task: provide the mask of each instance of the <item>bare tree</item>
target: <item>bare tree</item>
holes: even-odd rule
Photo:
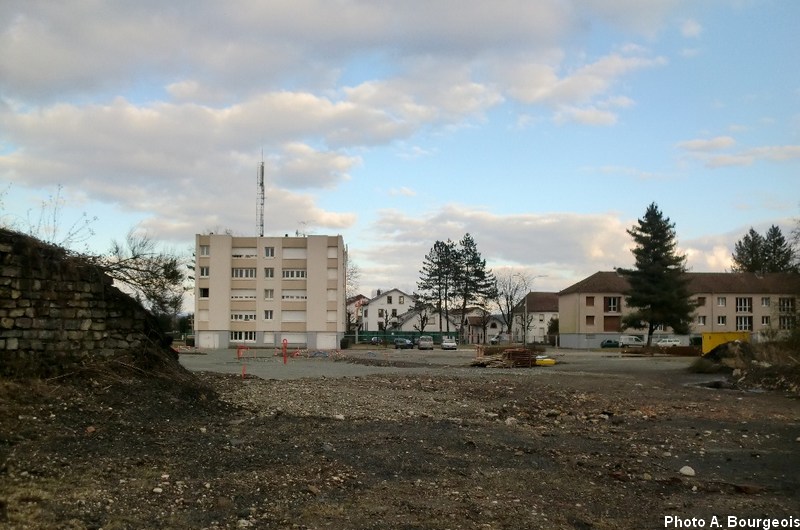
[[[114,241],[108,254],[103,256],[93,256],[88,258],[116,281],[122,284],[144,305],[152,312],[158,315],[176,316],[182,307],[184,293],[186,289],[184,285],[187,275],[184,260],[174,254],[158,250],[155,242],[146,234],[131,229],[128,234],[124,245]]]
[[[496,275],[496,300],[506,332],[511,336],[514,318],[514,310],[525,297],[529,291],[532,280],[530,276],[526,273],[511,269],[499,271]]]

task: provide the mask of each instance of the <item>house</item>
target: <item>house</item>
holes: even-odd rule
[[[427,334],[437,336],[437,343],[440,332],[440,321],[441,323],[441,335],[449,335],[455,337],[457,334],[459,325],[457,319],[451,314],[449,318],[449,332],[446,318],[444,313],[438,314],[432,309],[427,310],[424,315],[420,309],[413,309],[399,316],[393,327],[389,328],[391,333],[398,333],[406,337],[417,336],[421,334]],[[424,328],[422,325],[423,318],[425,322]]]
[[[378,291],[377,295],[362,305],[362,320],[361,333],[367,333],[381,331],[393,327],[397,324],[399,317],[414,307],[414,297],[400,290],[395,288],[384,292]]]
[[[194,327],[197,346],[204,348],[225,348],[241,345],[256,347],[278,347],[285,343],[295,347],[323,348],[328,349],[338,348],[346,330],[345,279],[347,255],[342,236],[311,235],[302,237],[238,237],[222,234],[197,234],[195,251],[196,259],[195,312]]]
[[[796,319],[797,298],[800,291],[800,275],[793,273],[701,273],[687,272],[690,297],[696,305],[690,332],[683,343],[688,343],[689,338],[707,332],[747,331],[753,335],[754,340],[787,331],[793,327]],[[621,331],[622,317],[630,312],[625,302],[625,294],[630,288],[627,279],[613,271],[600,271],[558,293],[559,337],[561,346],[575,348],[595,348],[605,339],[618,337]],[[629,329],[627,333],[644,336],[646,330]],[[672,335],[672,329],[658,329],[657,335]]]
[[[547,331],[551,320],[559,318],[559,295],[555,292],[530,292],[513,310],[512,336],[514,341],[528,343],[544,343],[548,342]]]
[[[368,304],[369,298],[361,294],[358,294],[347,299],[346,303],[347,321],[347,329],[348,333],[354,333],[362,329],[363,321],[363,307]]]
[[[459,310],[456,314],[456,318],[459,322],[463,320],[464,324],[464,336],[462,339],[464,343],[479,344],[484,344],[489,342],[491,338],[506,332],[506,328],[500,315],[490,313],[481,307],[468,308],[462,318]],[[458,330],[458,324],[455,329]]]

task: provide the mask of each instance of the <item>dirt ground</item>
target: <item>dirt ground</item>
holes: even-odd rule
[[[712,389],[685,384],[696,379],[680,370],[626,368],[625,363],[595,371],[565,359],[553,369],[436,368],[429,371],[410,361],[388,372],[348,377],[277,379],[204,372],[178,379],[102,373],[52,381],[0,381],[0,529],[219,529],[223,528],[364,529],[589,529],[690,528],[738,528],[774,519],[790,528],[800,526],[800,401],[783,393]],[[381,359],[340,357],[317,362],[380,365]]]

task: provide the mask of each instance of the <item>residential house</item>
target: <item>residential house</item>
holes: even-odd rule
[[[378,291],[377,295],[364,304],[362,304],[362,320],[361,333],[372,333],[393,327],[397,324],[399,317],[414,307],[414,297],[400,290],[395,288],[384,292]]]
[[[800,275],[792,273],[701,273],[687,272],[690,297],[696,306],[689,336],[683,337],[682,342],[688,344],[690,338],[706,332],[746,331],[752,334],[753,340],[788,331],[795,324],[798,293],[800,293]],[[629,289],[629,282],[615,271],[598,272],[558,293],[560,345],[573,348],[597,348],[602,340],[620,336],[622,317],[631,311],[625,303],[625,294]],[[672,329],[657,329],[656,336],[672,336]],[[646,330],[629,329],[626,333],[645,337]]]
[[[197,234],[196,241],[195,319],[194,326],[197,345],[204,348],[225,348],[241,345],[256,347],[278,347],[285,343],[295,347],[324,348],[329,349],[338,348],[346,329],[345,280],[347,255],[342,236],[311,235],[303,237],[236,237],[224,234]]]
[[[368,304],[369,298],[361,294],[359,294],[347,299],[346,303],[347,321],[347,333],[356,333],[362,329],[363,321],[363,307]]]
[[[512,335],[515,342],[534,343],[548,343],[547,331],[551,320],[559,318],[559,295],[555,292],[531,292],[514,308],[513,315]]]

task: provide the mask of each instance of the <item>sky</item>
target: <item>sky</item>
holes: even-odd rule
[[[654,201],[672,223],[690,271],[729,271],[734,244],[752,227],[763,234],[774,223],[788,236],[800,216],[800,2],[788,0],[408,0],[70,1],[4,0],[0,12],[0,224],[28,231],[44,218],[57,218],[55,240],[88,221],[79,245],[100,253],[135,228],[176,252],[191,255],[195,233],[224,232],[251,237],[258,233],[258,165],[265,165],[265,235],[341,234],[359,273],[358,291],[368,296],[391,287],[414,293],[424,258],[436,242],[471,234],[488,266],[497,273],[521,272],[533,279],[533,290],[559,291],[597,271],[632,266],[630,229]]]

